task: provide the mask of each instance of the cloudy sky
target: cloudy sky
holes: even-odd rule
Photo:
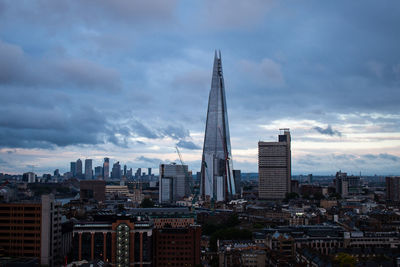
[[[333,174],[340,169],[349,173],[380,174],[400,174],[400,1],[339,1],[207,0],[201,1],[167,0],[70,0],[66,1],[40,0],[0,0],[0,172],[17,173],[33,170],[39,174],[59,168],[63,172],[68,171],[70,160],[92,158],[96,167],[105,156],[134,168],[157,167],[160,162],[170,162],[179,159],[174,146],[179,145],[184,160],[193,171],[199,171],[214,50],[221,49],[224,71],[234,167],[245,172],[257,172],[257,144],[258,140],[275,141],[281,127],[291,128],[293,173]]]

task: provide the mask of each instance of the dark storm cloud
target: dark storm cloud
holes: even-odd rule
[[[188,149],[193,150],[197,150],[201,148],[195,144],[191,141],[180,140],[176,145],[179,147]]]
[[[338,136],[342,136],[342,133],[340,131],[332,129],[331,125],[329,125],[325,128],[324,128],[317,126],[313,128],[315,130],[320,133],[324,135],[335,136],[335,135]]]

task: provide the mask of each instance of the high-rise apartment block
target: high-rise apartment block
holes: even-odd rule
[[[277,200],[284,199],[287,193],[291,192],[291,149],[290,145],[291,141],[290,130],[285,128],[280,130],[284,132],[279,135],[278,142],[266,142],[260,141],[258,144],[258,156],[259,178],[259,199],[273,199]]]
[[[92,160],[93,159],[86,159],[85,162],[85,179],[88,180],[92,179],[93,177]]]
[[[386,198],[388,201],[399,202],[400,200],[400,176],[392,176],[390,177],[386,177]]]
[[[233,198],[236,193],[235,183],[233,175],[233,168],[228,119],[224,81],[222,68],[221,53],[218,56],[216,51],[214,61],[212,79],[208,105],[206,126],[203,149],[201,168],[201,175],[200,192],[203,199],[210,199],[216,201],[225,201]]]
[[[172,164],[161,164],[159,168],[159,203],[169,203],[177,201],[190,194],[189,179],[190,179],[187,165],[178,165],[174,163]]]
[[[55,202],[53,195],[42,195],[41,201],[8,203],[0,203],[0,242],[1,246],[4,250],[5,255],[13,257],[18,257],[37,258],[41,265],[52,266],[60,266],[62,262],[61,247],[61,203]]]

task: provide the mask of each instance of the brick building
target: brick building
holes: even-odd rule
[[[97,215],[94,221],[86,222],[79,222],[74,225],[73,232],[73,242],[74,246],[73,255],[73,260],[77,261],[86,260],[95,260],[97,259],[112,263],[117,266],[152,266],[151,252],[152,244],[152,231],[153,225],[151,220],[144,216],[118,215],[108,216]]]
[[[193,225],[186,228],[179,228],[157,229],[153,229],[153,251],[154,255],[153,258],[154,266],[195,266],[200,264],[200,249],[201,231],[201,227],[197,225]]]
[[[37,258],[42,265],[56,266],[60,263],[61,257],[61,204],[54,201],[54,195],[43,195],[40,201],[32,201],[28,203],[24,202],[16,203],[0,203],[0,248],[6,256],[15,257]]]

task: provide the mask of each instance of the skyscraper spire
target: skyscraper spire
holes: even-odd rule
[[[214,60],[212,80],[208,106],[206,126],[203,149],[201,172],[201,196],[205,199],[208,197],[217,201],[223,201],[232,198],[236,193],[233,175],[232,161],[227,108],[221,58],[221,52],[216,50]]]

